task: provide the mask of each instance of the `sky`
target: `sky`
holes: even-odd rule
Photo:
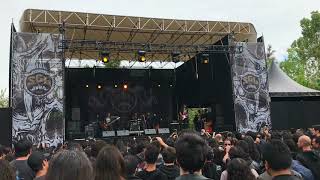
[[[287,55],[286,51],[293,41],[301,36],[300,20],[305,17],[310,17],[310,13],[316,10],[320,10],[320,0],[7,0],[2,0],[0,10],[0,39],[3,41],[0,44],[0,89],[8,88],[9,70],[9,54],[10,32],[10,23],[13,22],[19,31],[19,20],[24,10],[29,8],[40,9],[59,10],[85,12],[106,14],[164,18],[177,19],[221,21],[230,21],[249,22],[253,23],[259,35],[264,35],[265,39],[265,44],[271,44],[274,50],[276,50],[275,56],[280,61],[285,59]]]

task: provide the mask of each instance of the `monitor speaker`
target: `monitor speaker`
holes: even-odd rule
[[[155,135],[156,134],[156,130],[154,129],[145,129],[145,135]]]
[[[114,137],[115,135],[115,131],[102,131],[102,137]]]
[[[118,130],[117,132],[117,136],[129,136],[130,132],[129,134],[129,130]]]
[[[169,134],[170,132],[169,128],[159,128],[158,131],[159,134]]]

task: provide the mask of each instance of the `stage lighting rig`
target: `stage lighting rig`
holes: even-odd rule
[[[104,50],[100,52],[99,57],[100,55],[100,60],[104,63],[108,63],[109,61],[109,53],[110,55],[109,51],[105,50]]]
[[[180,54],[182,54],[178,51],[174,51],[174,53],[173,51],[171,55],[172,57],[172,62],[176,63],[180,62]]]
[[[209,62],[209,54],[202,54],[202,61],[200,61],[204,64],[208,64]]]
[[[138,56],[138,61],[141,62],[145,62],[146,60],[146,51],[140,50],[137,52]]]

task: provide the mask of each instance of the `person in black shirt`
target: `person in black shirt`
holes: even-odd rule
[[[164,164],[160,165],[159,170],[167,176],[168,180],[173,180],[180,175],[180,172],[179,167],[177,167],[174,163],[176,159],[176,152],[175,148],[167,146],[164,150],[163,148],[162,154],[164,162]]]
[[[44,154],[38,151],[34,152],[29,156],[29,157],[27,162],[30,167],[36,174],[36,178],[33,180],[44,180],[45,178],[45,176],[48,170],[49,164],[46,157],[45,158]]]
[[[273,177],[273,180],[299,180],[299,178],[293,175],[291,171],[292,158],[288,146],[285,144],[280,140],[275,139],[268,143],[264,146],[263,153],[263,157],[266,171]]]
[[[144,180],[167,180],[167,176],[160,171],[156,168],[156,162],[160,152],[160,148],[152,144],[149,144],[146,148],[145,153],[144,151],[145,158],[146,164],[147,162],[145,169],[142,171],[137,173],[137,176]]]
[[[311,140],[308,136],[304,135],[298,138],[298,147],[303,151],[297,155],[296,158],[302,165],[311,170],[315,178],[316,179],[320,179],[320,170],[319,172],[320,166],[320,157],[312,150],[311,145]]]
[[[35,178],[35,174],[33,171],[29,166],[27,163],[28,157],[29,157],[31,153],[32,143],[29,141],[25,139],[21,139],[23,140],[20,140],[16,143],[14,145],[16,159],[11,162],[10,163],[11,166],[13,166],[16,172],[16,176],[20,179],[27,180],[33,180],[34,176]]]
[[[124,161],[126,173],[126,179],[129,180],[142,180],[139,177],[135,176],[136,170],[139,163],[139,161],[136,156],[130,155],[128,155],[124,157]]]

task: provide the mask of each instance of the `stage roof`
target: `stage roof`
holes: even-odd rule
[[[251,23],[213,21],[184,20],[125,16],[110,15],[78,12],[57,11],[34,9],[27,9],[24,12],[20,21],[20,28],[21,32],[59,33],[60,26],[65,23],[65,36],[70,46],[77,47],[72,50],[67,51],[67,57],[86,59],[96,58],[97,52],[97,47],[89,43],[83,44],[83,40],[88,41],[109,42],[103,43],[103,48],[111,49],[112,58],[124,59],[129,60],[133,59],[132,52],[116,51],[116,49],[124,49],[124,45],[129,46],[139,46],[156,47],[162,47],[168,51],[163,51],[155,53],[149,52],[147,59],[162,60],[171,60],[168,56],[169,52],[183,46],[198,46],[200,47],[214,44],[222,38],[231,34],[236,41],[241,41],[256,42],[257,37],[257,33],[254,27]],[[88,48],[83,48],[83,46],[88,46]]]
[[[272,62],[268,73],[269,83],[269,92],[271,97],[293,97],[314,96],[320,96],[320,91],[319,91],[305,87],[299,84],[293,80],[284,72],[282,70],[277,63],[273,62]]]

